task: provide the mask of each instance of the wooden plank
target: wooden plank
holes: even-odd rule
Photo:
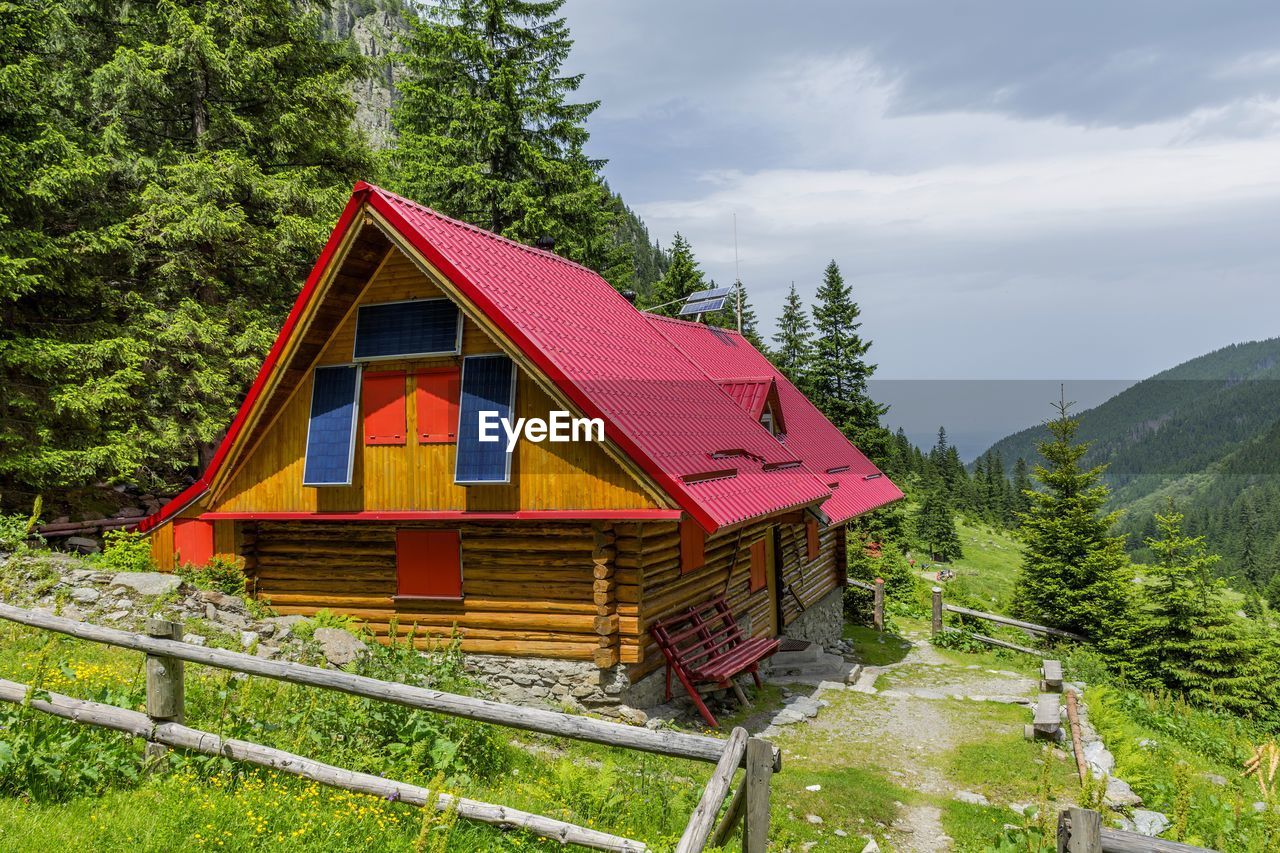
[[[735,789],[729,805],[711,837],[709,847],[722,847],[732,834],[738,823],[742,821],[745,804],[745,792],[746,788],[745,779]]]
[[[739,727],[734,729],[725,745],[724,751],[696,807],[676,848],[676,853],[700,853],[704,849],[715,826],[720,809],[728,792],[734,773],[744,757],[749,736],[746,729]]]
[[[747,790],[745,812],[743,844],[744,853],[766,853],[770,821],[770,788],[772,773],[780,771],[780,764],[777,756],[771,756],[773,749],[768,742],[757,738],[748,740],[744,784]]]
[[[1076,807],[1070,807],[1065,814],[1060,816],[1058,847],[1060,853],[1102,853],[1101,832],[1101,818],[1097,811]],[[1068,819],[1066,823],[1062,822],[1064,817]]]
[[[1040,656],[1044,653],[1040,650],[1019,645],[1006,641],[979,634],[964,631],[956,628],[947,627],[943,630],[949,632],[966,634],[972,638],[986,644],[1016,651],[1035,656]]]
[[[942,604],[944,610],[967,616],[1014,627],[1040,634],[1053,636],[1082,642],[1087,641],[1085,637],[1068,631],[1027,622],[1000,615],[974,610],[956,605],[948,604]]]
[[[1046,693],[1040,695],[1037,702],[1033,723],[1039,730],[1057,730],[1061,724],[1061,716],[1059,699],[1058,694]]]
[[[327,764],[281,750],[235,739],[224,739],[215,734],[187,727],[178,723],[155,723],[145,714],[109,705],[81,700],[55,693],[33,697],[29,704],[36,710],[79,723],[108,728],[164,745],[266,767],[334,787],[420,807],[429,805],[439,813],[454,809],[460,817],[499,826],[514,826],[563,844],[572,843],[603,850],[624,851],[642,851],[647,849],[643,843],[518,810],[445,794],[433,795],[429,789]],[[27,685],[0,679],[0,700],[20,704],[25,703],[29,690]]]
[[[282,661],[264,659],[241,653],[154,638],[0,604],[0,618],[82,639],[159,655],[170,655],[181,660],[299,684],[325,688],[411,707],[521,729],[654,753],[716,763],[724,752],[724,742],[715,738],[666,730],[653,730],[540,709],[522,707],[403,684],[386,682],[350,673]]]

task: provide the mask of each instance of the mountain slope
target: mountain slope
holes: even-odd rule
[[[1209,536],[1211,546],[1228,557],[1224,570],[1260,585],[1274,570],[1272,557],[1280,558],[1280,484],[1277,479],[1280,439],[1280,344],[1279,338],[1233,345],[1186,362],[1132,386],[1101,405],[1078,414],[1081,440],[1092,443],[1085,462],[1108,465],[1106,479],[1115,492],[1113,504],[1128,511],[1120,529],[1131,534],[1130,545],[1136,548],[1152,529],[1151,516],[1173,498],[1193,531]],[[1010,466],[1019,456],[1033,462],[1040,459],[1034,445],[1048,435],[1043,426],[1012,434],[992,446]]]

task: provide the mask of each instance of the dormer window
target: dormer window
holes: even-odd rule
[[[760,422],[771,434],[775,434],[773,413],[771,409],[766,407],[765,411],[760,415]]]

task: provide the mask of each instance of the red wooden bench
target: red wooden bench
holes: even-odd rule
[[[718,727],[718,723],[701,698],[697,685],[714,685],[713,689],[732,688],[739,701],[746,706],[746,697],[733,678],[744,673],[750,673],[758,688],[763,686],[758,673],[758,663],[778,651],[780,641],[775,638],[746,638],[723,597],[719,597],[702,604],[690,607],[683,613],[661,620],[650,627],[650,633],[666,658],[666,701],[672,698],[671,675],[674,671],[705,720],[711,727]]]

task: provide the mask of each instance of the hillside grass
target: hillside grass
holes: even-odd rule
[[[957,518],[957,531],[962,542],[963,556],[949,565],[957,577],[945,584],[945,588],[983,602],[987,609],[1000,613],[1006,613],[1011,603],[1021,560],[1021,545],[1010,531],[983,525],[973,524]],[[932,580],[932,573],[921,573],[926,580]]]

